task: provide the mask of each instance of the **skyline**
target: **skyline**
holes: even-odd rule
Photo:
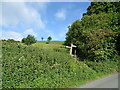
[[[90,4],[90,2],[8,2],[10,3],[6,2],[4,3],[0,3],[0,7],[3,9],[0,9],[2,13],[2,15],[0,15],[0,19],[2,19],[0,22],[0,32],[2,33],[2,37],[0,37],[2,39],[7,39],[9,38],[21,41],[20,40],[25,37],[29,34],[34,35],[38,41],[41,41],[41,37],[42,37],[46,38],[43,40],[46,40],[48,36],[51,36],[53,41],[64,41],[66,33],[68,32],[67,27],[75,21],[82,18],[82,14],[85,13],[87,8]]]

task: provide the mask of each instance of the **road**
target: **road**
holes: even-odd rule
[[[118,78],[119,78],[119,79],[120,81],[120,77],[119,77],[118,76],[118,73],[117,73],[110,75],[101,79],[93,81],[84,85],[82,85],[76,88],[118,88]],[[120,74],[119,72],[119,76],[120,76]]]

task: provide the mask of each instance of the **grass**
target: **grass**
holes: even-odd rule
[[[4,41],[2,46],[3,60],[3,82],[2,84],[3,88],[68,88],[80,85],[81,84],[88,82],[89,80],[93,80],[104,75],[116,70],[117,67],[112,67],[112,61],[109,65],[109,62],[106,62],[107,67],[105,69],[104,67],[106,65],[103,64],[105,63],[99,63],[85,61],[81,61],[77,59],[75,59],[69,55],[69,51],[65,47],[63,44],[65,42],[61,41],[53,41],[49,43],[51,44],[46,44],[46,41],[39,41],[36,43],[30,46],[25,45],[21,43],[12,42],[8,42]],[[101,65],[103,65],[104,65],[104,66],[101,69]],[[118,64],[116,63],[114,63],[114,66]],[[94,66],[95,63],[98,66]],[[108,70],[109,70],[109,72],[105,72]],[[102,72],[100,71],[105,70]],[[108,68],[110,67],[111,69]]]
[[[64,41],[50,41],[50,44],[57,44],[61,45],[64,44]],[[37,41],[37,43],[46,44],[47,41]]]
[[[48,44],[45,43],[48,41],[39,41],[36,43],[32,45],[36,47],[37,45],[38,48],[51,49],[63,49],[63,47],[65,51],[65,46],[62,44],[65,42],[61,41],[52,41]]]

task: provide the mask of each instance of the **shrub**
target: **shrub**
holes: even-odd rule
[[[117,71],[118,69],[118,63],[119,65],[118,60],[116,61],[112,60],[110,61],[96,62],[85,60],[84,62],[91,68],[98,73],[101,73],[106,74],[110,73],[114,71]]]
[[[7,42],[15,42],[15,40],[13,39],[8,39]]]
[[[26,45],[30,45],[37,42],[36,41],[36,40],[34,36],[30,35],[26,36],[28,37],[22,39],[22,43],[25,43]]]
[[[69,25],[69,30],[67,34],[65,35],[67,35],[65,43],[66,45],[70,45],[72,43],[78,46],[78,57],[87,59],[92,60],[110,60],[110,58],[114,58],[114,55],[117,54],[116,50],[116,41],[119,42],[119,38],[117,41],[116,38],[119,32],[119,26],[117,25],[118,21],[118,13],[101,13],[99,14],[93,14],[90,16],[87,15],[83,16],[82,20],[81,21],[77,20],[70,26]],[[119,48],[117,48],[118,52],[119,50]],[[117,42],[117,46],[119,45]]]
[[[47,44],[49,44],[48,40],[46,43]]]

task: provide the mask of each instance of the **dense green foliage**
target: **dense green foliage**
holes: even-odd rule
[[[66,87],[70,86],[75,85],[77,81],[91,79],[96,77],[94,76],[96,72],[83,63],[81,62],[79,62],[73,59],[66,50],[63,45],[57,44],[47,44],[37,43],[31,46],[22,45],[21,43],[12,43],[4,41],[3,44],[2,48],[3,50],[3,87],[6,88],[27,88],[31,87],[31,88],[35,87],[40,88],[49,88]]]
[[[120,2],[91,2],[91,5],[87,8],[87,12],[82,15],[87,15],[98,14],[102,12],[108,13],[113,12],[120,12]]]
[[[22,39],[22,43],[25,43],[26,45],[30,45],[36,42],[36,40],[34,36],[30,35],[26,36],[28,37]]]
[[[112,60],[117,62],[118,60],[118,53],[120,49],[119,48],[120,45],[119,40],[119,35],[120,31],[119,20],[120,16],[119,18],[120,13],[119,13],[116,11],[120,6],[116,8],[110,8],[115,6],[114,5],[113,3],[103,3],[95,2],[97,3],[92,3],[89,7],[86,15],[83,16],[81,20],[79,20],[75,21],[72,25],[68,27],[69,29],[68,33],[65,35],[67,35],[65,44],[68,45],[70,45],[72,43],[78,46],[78,52],[77,50],[78,57],[92,61],[90,60],[95,61]],[[109,9],[115,11],[113,12],[107,12],[106,14],[106,9]],[[103,9],[103,11],[99,10],[98,8],[105,8],[105,10]],[[97,13],[96,15],[96,10],[100,11],[102,13]],[[105,6],[104,4],[110,5],[110,7]],[[90,14],[87,13],[91,12],[90,13]]]
[[[65,45],[69,45],[72,43],[78,46],[77,49],[77,53],[79,58],[74,58],[69,55],[69,51],[67,50],[63,44],[63,42],[57,41],[51,41],[51,43],[46,45],[46,41],[40,41],[31,45],[29,45],[36,41],[35,38],[30,39],[30,36],[26,38],[23,38],[22,43],[11,40],[5,41],[7,40],[2,40],[2,69],[3,73],[2,78],[2,87],[5,88],[65,88],[74,86],[79,85],[86,82],[86,81],[95,79],[101,76],[118,70],[118,60],[120,60],[120,56],[117,54],[120,53],[120,27],[118,23],[119,21],[119,12],[117,12],[119,7],[115,7],[116,4],[108,3],[108,4],[105,9],[101,9],[101,6],[98,4],[101,4],[103,8],[105,3],[92,3],[87,12],[86,15],[83,16],[82,20],[78,20],[74,22],[71,26],[67,27],[69,28],[69,32],[67,34]],[[96,13],[97,7],[98,6],[102,12],[100,12]],[[106,8],[110,5],[111,9]],[[107,9],[109,12],[104,11]],[[26,45],[22,44],[26,42]],[[50,41],[51,39],[47,40]],[[95,8],[92,7],[94,6]]]
[[[3,88],[65,88],[73,86],[79,85],[86,82],[87,80],[91,80],[96,78],[100,76],[111,72],[112,71],[116,71],[117,69],[117,62],[99,62],[101,63],[94,62],[90,62],[86,60],[85,62],[79,61],[77,59],[73,59],[69,54],[62,44],[62,42],[56,42],[58,41],[52,42],[51,40],[51,44],[45,44],[45,42],[37,42],[37,43],[30,46],[24,45],[20,43],[14,42],[14,43],[3,41],[2,49],[3,57],[2,68],[3,66],[3,76],[2,74],[3,79],[2,84]]]
[[[115,39],[117,40],[116,44],[116,48],[120,56],[120,33],[119,33],[117,38]]]
[[[45,44],[45,42],[38,42],[30,46],[24,45],[22,43],[14,42],[14,43],[3,41],[2,49],[3,57],[2,68],[3,66],[2,72],[3,70],[3,76],[2,74],[3,79],[2,84],[3,88],[65,88],[73,86],[79,85],[86,82],[87,80],[91,80],[96,78],[104,74],[108,73],[112,71],[116,71],[117,67],[117,63],[113,62],[103,62],[99,63],[91,62],[85,61],[87,62],[78,61],[77,59],[73,59],[69,54],[62,44],[64,42],[56,42],[58,41],[52,42],[51,40],[51,44]],[[112,65],[114,66],[116,67],[112,67]]]

